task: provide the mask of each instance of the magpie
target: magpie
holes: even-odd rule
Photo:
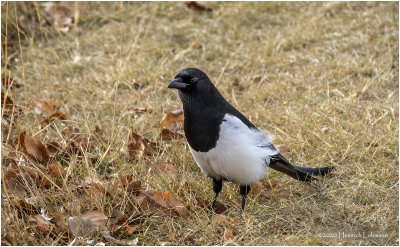
[[[286,158],[282,156],[272,143],[272,138],[258,129],[243,115],[229,103],[223,97],[204,72],[195,68],[187,68],[178,73],[168,87],[177,89],[183,105],[184,115],[184,132],[191,152],[197,164],[205,175],[212,178],[215,195],[212,205],[213,209],[222,187],[223,180],[239,184],[242,198],[241,207],[243,212],[245,207],[246,197],[250,190],[250,186],[263,178],[269,167],[301,181],[308,181],[315,180],[317,176],[324,176],[331,171],[333,167],[313,168],[308,168],[292,165]]]

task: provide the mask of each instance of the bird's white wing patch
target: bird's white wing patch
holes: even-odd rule
[[[265,147],[271,143],[271,139],[258,130],[249,128],[238,118],[230,114],[226,114],[220,128],[219,137],[215,147],[207,152],[198,152],[194,150],[189,146],[192,153],[198,165],[206,175],[213,177],[217,179],[223,177],[236,183],[243,185],[249,185],[254,183],[261,179],[267,171],[267,167],[269,163],[269,156],[277,153],[277,151]]]

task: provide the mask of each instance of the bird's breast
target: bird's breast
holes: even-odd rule
[[[269,162],[269,156],[272,152],[268,148],[260,147],[265,144],[270,142],[262,133],[255,129],[252,129],[247,126],[239,119],[229,114],[226,114],[219,125],[218,136],[214,146],[206,151],[196,150],[188,140],[190,149],[194,158],[199,166],[206,175],[216,178],[216,179],[225,178],[233,182],[243,185],[248,185],[256,182],[264,176],[267,170],[267,166]]]

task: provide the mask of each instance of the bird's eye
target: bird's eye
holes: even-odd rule
[[[191,81],[192,84],[195,84],[198,80],[198,78],[192,78]]]

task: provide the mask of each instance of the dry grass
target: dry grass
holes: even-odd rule
[[[54,124],[61,129],[66,125],[78,127],[89,135],[97,124],[104,130],[105,142],[95,142],[92,152],[100,158],[96,162],[80,161],[70,157],[64,164],[70,171],[67,184],[79,184],[87,174],[95,175],[107,184],[113,181],[112,173],[126,173],[146,182],[147,187],[162,191],[171,190],[180,202],[196,204],[196,196],[206,199],[213,198],[211,184],[197,167],[184,141],[162,142],[157,129],[152,127],[169,111],[182,108],[176,92],[165,88],[179,70],[188,67],[198,67],[207,73],[225,97],[257,126],[274,134],[276,144],[284,144],[289,150],[287,158],[295,164],[313,167],[336,166],[334,173],[319,182],[302,183],[273,171],[266,178],[277,181],[278,187],[251,196],[243,219],[239,214],[240,209],[238,187],[226,182],[219,200],[230,208],[225,214],[234,219],[236,234],[232,239],[224,240],[224,226],[210,223],[207,211],[193,206],[189,216],[184,218],[155,215],[144,218],[140,224],[141,231],[128,238],[139,238],[139,245],[159,245],[162,241],[184,246],[186,234],[192,233],[197,245],[398,245],[398,181],[399,145],[398,126],[399,78],[398,3],[348,3],[344,2],[308,3],[212,3],[213,12],[200,12],[189,9],[182,3],[93,3],[89,12],[80,15],[79,32],[58,33],[53,27],[42,26],[34,32],[20,34],[20,46],[15,33],[7,65],[24,88],[7,90],[15,103],[34,104],[34,99],[52,98],[61,102],[61,111],[69,117],[67,122]],[[28,224],[29,215],[21,214],[13,202],[6,201],[2,190],[2,238],[12,239],[17,245],[67,245],[74,238],[61,239],[41,234]],[[32,187],[28,197],[41,196],[41,206],[49,211],[69,200],[74,200],[76,213],[92,209],[108,212],[115,207],[125,208],[125,199],[110,195],[97,200],[78,196],[68,189],[60,191],[55,188],[40,190]],[[122,151],[130,128],[148,138],[162,143],[163,153],[149,160],[132,160]],[[19,133],[26,130],[45,142],[49,140],[62,140],[56,129],[49,127],[39,133],[40,121],[46,116],[31,112],[20,116],[8,140],[3,135],[2,152],[7,149]],[[178,178],[171,184],[157,177],[148,177],[146,162],[172,161],[179,169]],[[382,238],[323,238],[317,234],[362,231],[384,232],[389,236]],[[128,113],[132,107],[151,107],[153,112],[139,115]],[[2,16],[9,7],[10,20],[15,22],[14,2],[2,5]],[[252,83],[255,77],[261,77],[261,83]],[[2,166],[7,165],[7,159],[2,155]],[[233,84],[236,78],[244,90]],[[134,87],[134,83],[141,84],[141,88]]]

